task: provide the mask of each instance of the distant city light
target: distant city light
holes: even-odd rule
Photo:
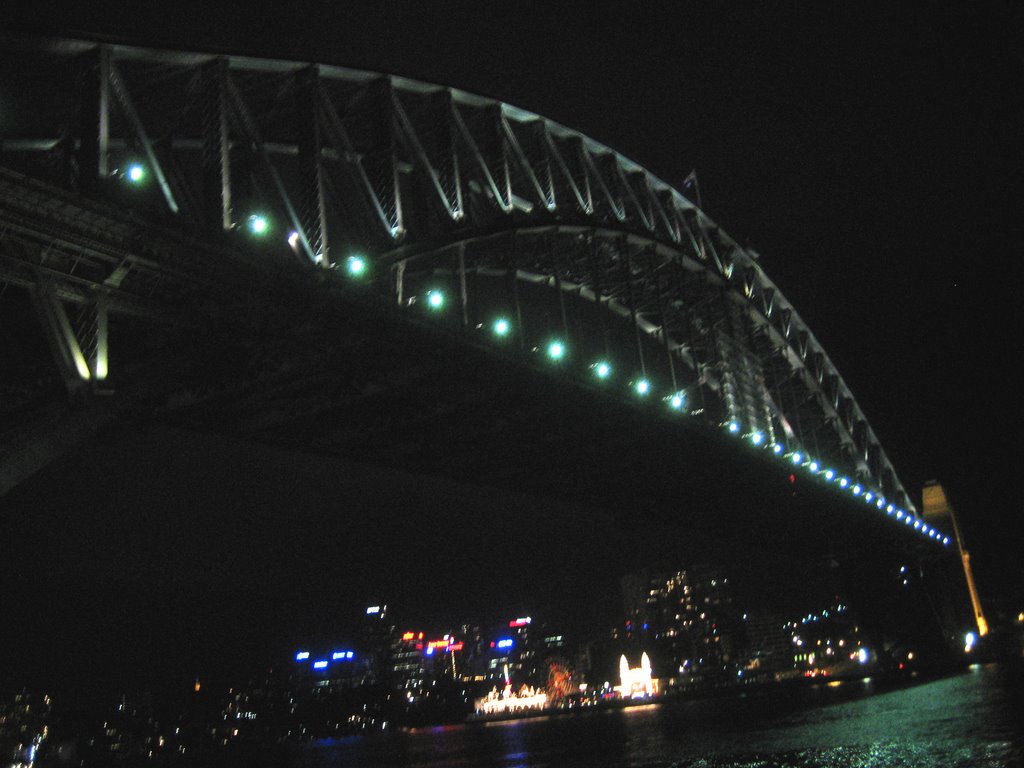
[[[558,361],[564,358],[566,351],[565,345],[560,341],[552,341],[547,348],[547,354],[550,359]]]
[[[425,650],[425,655],[429,656],[433,655],[435,651],[435,647],[432,645],[428,645]]]
[[[526,626],[530,625],[532,622],[532,618],[530,616],[517,618],[509,622],[509,627],[514,628]]]
[[[511,326],[509,321],[504,318],[498,318],[493,324],[492,329],[495,335],[500,336],[506,336],[510,332]]]
[[[504,649],[513,647],[514,642],[511,638],[505,638],[497,641],[496,646],[499,649]]]
[[[432,290],[427,293],[427,302],[429,307],[434,310],[438,310],[442,308],[445,300],[442,292],[438,290]]]
[[[297,661],[302,661],[307,659],[310,657],[310,653],[307,651],[301,651],[296,654],[295,659]]]
[[[323,669],[327,667],[329,663],[327,660],[318,660],[313,663],[313,669]]]
[[[380,605],[374,605],[367,607],[366,612],[367,615],[375,615],[380,613]]]
[[[968,632],[965,637],[965,644],[964,649],[966,653],[971,652],[977,640],[977,638],[974,632]]]
[[[868,660],[868,653],[865,648],[861,648],[857,654],[857,658],[860,664],[866,664]]]

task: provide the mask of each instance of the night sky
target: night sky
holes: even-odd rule
[[[375,11],[354,10],[341,3],[287,3],[288,11],[244,4],[210,10],[197,3],[153,4],[152,16],[142,16],[139,3],[61,8],[45,3],[15,3],[10,28],[138,44],[323,62],[398,74],[486,95],[544,115],[603,142],[677,187],[696,169],[705,211],[738,241],[761,254],[761,264],[802,315],[841,371],[912,496],[928,478],[942,481],[961,516],[983,594],[1024,597],[1017,553],[1024,531],[1019,489],[1021,314],[1024,158],[1021,95],[1024,91],[1024,13],[1017,4],[1000,4],[986,16],[941,3],[944,9],[804,3],[720,11],[719,4],[648,3],[597,11],[584,3],[374,3]],[[187,581],[188,568],[168,563],[171,576]],[[180,540],[188,562],[203,554]],[[102,525],[121,531],[115,511]],[[250,636],[242,646],[254,650],[260,642]],[[218,595],[230,612],[230,595]]]

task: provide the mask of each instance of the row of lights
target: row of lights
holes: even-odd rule
[[[829,483],[834,483],[866,503],[886,512],[886,515],[894,518],[926,536],[946,546],[950,544],[949,538],[913,515],[887,501],[883,495],[843,476],[833,469],[825,467],[819,462],[799,451],[787,451],[782,443],[774,442],[770,446],[773,454],[808,472],[812,475],[823,479]],[[755,446],[766,445],[766,439],[763,433],[756,431],[741,435],[742,428],[734,419],[725,425],[727,430],[732,434],[747,438]]]
[[[849,489],[852,495],[875,507],[929,537],[947,546],[950,542],[949,538],[906,511],[890,503],[878,492],[863,487],[860,483],[854,482],[798,451],[787,451],[781,443],[774,442],[770,445],[772,452],[814,475],[835,483],[842,489]],[[756,447],[766,446],[766,437],[762,432],[756,431],[741,435],[742,429],[739,423],[734,420],[725,424],[729,433],[747,438]],[[567,346],[561,340],[552,340],[547,345],[546,354],[553,362],[559,362],[567,356]],[[445,306],[444,295],[439,289],[431,289],[426,294],[426,304],[431,311],[439,311]],[[600,359],[589,367],[597,379],[606,380],[612,376],[613,368],[609,362]],[[497,318],[491,327],[494,334],[499,337],[507,336],[511,331],[511,323],[505,318]],[[651,393],[651,384],[645,377],[632,381],[632,388],[638,396],[645,397]],[[665,399],[671,408],[678,411],[684,410],[685,394],[681,391],[670,394]]]
[[[881,494],[864,488],[858,483],[853,483],[830,468],[822,468],[819,462],[808,458],[798,451],[786,452],[784,446],[774,442],[771,447],[774,454],[788,458],[792,463],[829,482],[835,482],[843,489],[849,489],[854,496],[885,510],[888,516],[892,516],[944,545],[949,546],[949,538],[907,512],[887,502]],[[269,217],[255,212],[246,219],[246,229],[255,236],[262,237],[269,233],[271,227]],[[358,254],[345,259],[345,270],[351,278],[362,278],[368,270],[367,260]],[[132,162],[124,171],[123,176],[132,184],[141,184],[147,177],[145,166]],[[567,352],[566,346],[561,340],[552,340],[547,345],[546,354],[554,363],[565,359]],[[426,304],[431,311],[441,311],[445,305],[445,294],[436,288],[426,292]],[[606,380],[612,376],[613,368],[607,361],[601,360],[589,366],[597,379]],[[508,336],[513,328],[507,318],[498,318],[492,323],[491,330],[498,338]],[[664,398],[673,410],[682,411],[685,405],[685,392],[677,391]],[[632,387],[637,396],[646,397],[651,393],[651,384],[645,377],[632,381]],[[755,431],[746,435],[755,446],[762,446],[766,439],[763,433]],[[739,435],[741,428],[737,421],[730,421],[725,426],[731,434]],[[297,244],[298,232],[291,232],[289,242],[294,248]]]

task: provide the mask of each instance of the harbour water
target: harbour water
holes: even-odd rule
[[[574,767],[783,768],[922,767],[935,768],[1024,766],[1024,665],[1018,663],[975,665],[957,674],[928,679],[917,678],[898,683],[867,680],[832,682],[796,690],[769,690],[709,699],[675,700],[618,710],[593,711],[505,722],[477,723],[355,737],[309,744],[278,756],[291,768],[494,766],[509,768]]]

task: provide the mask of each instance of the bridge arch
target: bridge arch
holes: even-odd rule
[[[66,98],[68,70],[81,82],[72,110],[28,117],[2,149],[6,167],[101,200],[128,201],[155,223],[209,238],[236,238],[259,211],[272,232],[258,254],[333,271],[332,279],[348,280],[344,266],[355,255],[369,263],[369,279],[393,303],[410,308],[437,282],[458,300],[453,325],[473,330],[490,310],[515,312],[514,333],[523,348],[539,347],[545,337],[560,333],[583,366],[615,351],[632,378],[653,381],[658,399],[684,394],[688,416],[729,431],[891,516],[921,528],[914,505],[862,410],[822,345],[762,267],[756,253],[742,247],[684,195],[643,167],[580,132],[520,108],[452,88],[390,75],[312,64],[101,45],[83,41],[14,39],[5,53],[28,60],[36,97],[48,91],[55,104]],[[133,168],[150,180],[132,192]],[[116,287],[131,286],[132,274],[124,272]]]

